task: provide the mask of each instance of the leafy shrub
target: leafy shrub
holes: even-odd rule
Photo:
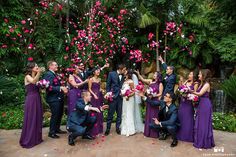
[[[24,102],[25,95],[25,91],[23,83],[24,83],[23,75],[19,75],[14,77],[9,77],[1,75],[0,78],[0,106],[11,106],[22,105]]]
[[[214,129],[219,130],[227,131],[232,132],[236,132],[236,115],[235,113],[231,113],[227,114],[215,112],[213,115],[213,123]]]
[[[236,76],[232,76],[227,80],[225,80],[221,86],[225,93],[232,99],[235,104],[236,102],[236,96],[235,98],[236,94],[236,89],[235,91],[236,87]]]

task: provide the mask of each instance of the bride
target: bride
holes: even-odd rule
[[[139,105],[137,101],[139,99],[135,99],[136,95],[135,97],[134,87],[135,85],[133,80],[131,79],[135,77],[133,76],[131,71],[129,70],[125,72],[125,81],[123,84],[121,91],[121,93],[123,97],[122,114],[121,131],[121,135],[129,136],[134,134],[137,132],[143,132],[143,129],[144,127],[142,123],[141,118],[139,107]]]

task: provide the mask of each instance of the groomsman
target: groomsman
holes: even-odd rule
[[[167,66],[167,65],[164,61],[160,55],[159,57],[159,61],[160,59],[163,68],[166,72],[166,77],[164,79],[164,89],[163,96],[167,93],[174,94],[174,89],[176,82],[176,75],[174,73],[174,67],[172,66]]]
[[[156,101],[152,100],[144,95],[144,93],[139,93],[139,94],[145,101],[153,106],[160,106],[160,110],[158,114],[158,120],[157,118],[153,118],[154,122],[152,122],[149,126],[150,128],[158,131],[159,132],[160,132],[159,140],[164,140],[167,138],[167,134],[169,134],[171,135],[173,140],[170,146],[173,147],[177,146],[178,142],[177,138],[176,137],[177,130],[180,124],[179,125],[178,116],[178,111],[176,106],[173,102],[174,98],[174,94],[170,93],[167,92],[164,97],[164,100]]]
[[[82,93],[82,98],[77,101],[76,105],[75,110],[71,112],[68,118],[67,125],[67,129],[70,133],[70,135],[68,137],[68,144],[73,146],[74,144],[74,139],[79,136],[82,136],[83,139],[88,139],[92,140],[95,139],[91,136],[90,136],[89,132],[93,127],[96,122],[96,117],[90,115],[90,111],[99,112],[100,114],[100,110],[98,108],[90,106],[91,96],[90,92],[86,91],[83,92]]]
[[[79,71],[79,77],[84,81],[90,76],[92,75],[92,71],[94,68],[95,67],[86,69],[84,63],[81,62],[78,67]],[[99,69],[102,70],[105,68],[109,67],[109,63],[107,63],[102,67]]]
[[[44,79],[50,81],[50,84],[46,91],[46,101],[49,105],[50,106],[51,114],[50,125],[49,132],[48,136],[52,138],[58,138],[60,137],[56,134],[63,134],[67,132],[60,129],[61,120],[63,115],[64,99],[64,93],[65,95],[68,91],[66,87],[62,86],[61,85],[60,81],[56,73],[58,70],[58,64],[54,61],[49,61],[47,65],[49,70],[47,72],[44,76]]]
[[[120,93],[124,80],[124,79],[123,75],[126,69],[125,65],[121,64],[119,66],[118,64],[118,69],[115,71],[110,72],[108,75],[106,88],[106,92],[112,92],[113,94],[113,100],[110,102],[108,112],[107,123],[107,127],[105,133],[106,136],[110,134],[110,130],[112,121],[113,120],[113,116],[116,110],[117,115],[116,124],[116,130],[117,134],[119,134],[121,133],[120,128],[121,123],[122,107],[123,99]]]

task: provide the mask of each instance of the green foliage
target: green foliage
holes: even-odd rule
[[[219,130],[227,131],[232,132],[236,132],[236,117],[235,113],[231,113],[227,114],[219,113],[215,112],[213,115],[213,125],[214,129]]]
[[[235,104],[236,102],[236,76],[232,76],[227,80],[225,80],[221,86],[221,87],[228,96],[232,99]]]
[[[220,54],[222,61],[235,62],[236,62],[236,34],[233,34],[222,38],[222,40],[216,45],[216,49],[218,53],[219,54]]]
[[[24,82],[23,79],[24,76],[22,75],[18,75],[20,76],[10,77],[4,76],[0,76],[0,106],[13,106],[20,105],[24,103],[25,93],[23,82]]]

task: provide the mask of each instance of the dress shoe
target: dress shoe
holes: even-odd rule
[[[159,140],[166,140],[167,136],[167,134],[163,133],[161,135],[160,133]]]
[[[66,134],[68,132],[65,131],[59,130],[55,132],[58,134]]]
[[[170,146],[171,147],[173,147],[177,146],[178,142],[178,140],[173,140],[173,141]]]
[[[116,132],[119,136],[121,134],[121,130],[120,129],[116,129]]]
[[[105,132],[105,136],[108,136],[110,134],[110,130],[106,130]]]
[[[57,138],[59,138],[59,136],[55,134],[48,134],[48,137],[56,139]]]
[[[72,146],[74,146],[75,145],[73,137],[70,135],[68,137],[68,144]]]
[[[84,139],[94,140],[95,138],[89,135],[85,135],[81,138]]]

